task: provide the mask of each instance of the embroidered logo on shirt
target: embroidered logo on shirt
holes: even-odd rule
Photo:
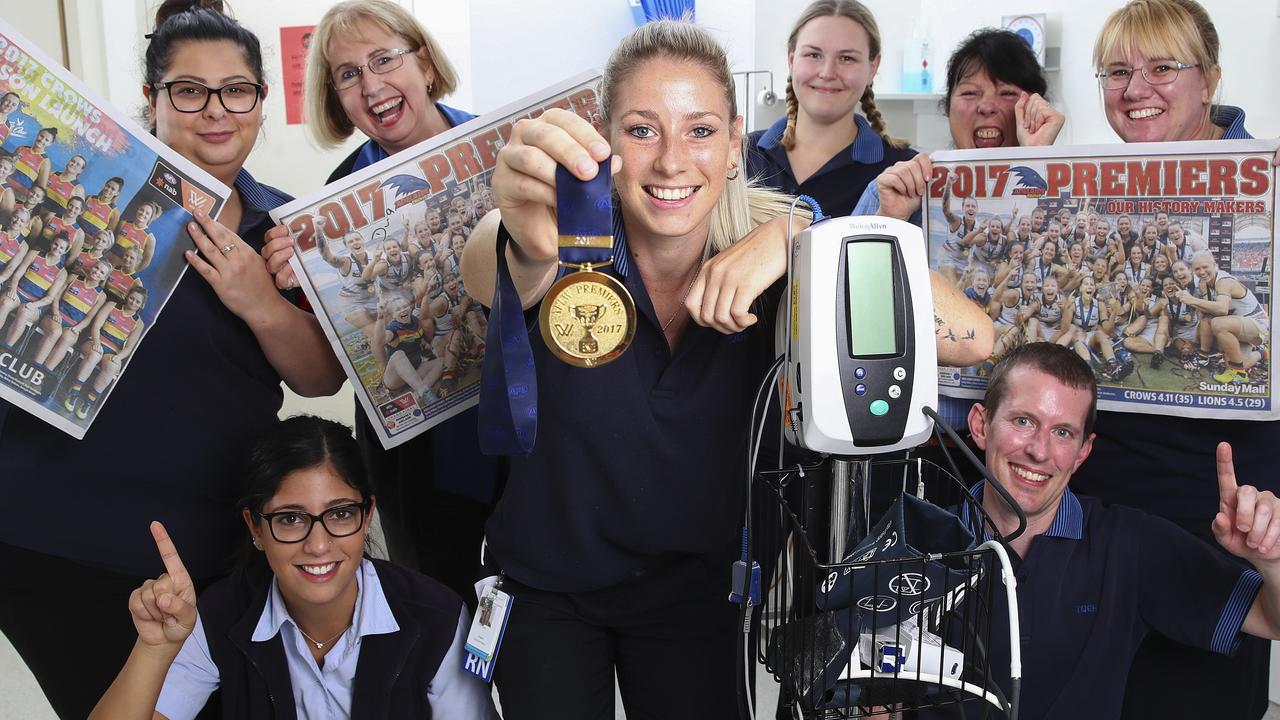
[[[1096,614],[1098,610],[1098,605],[1095,603],[1087,603],[1083,604],[1078,604],[1074,606],[1076,614],[1080,615],[1091,614]]]

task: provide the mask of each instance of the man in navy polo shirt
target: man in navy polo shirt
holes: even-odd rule
[[[1020,715],[1038,719],[1119,718],[1129,666],[1143,637],[1154,630],[1183,643],[1229,655],[1242,633],[1280,639],[1280,502],[1273,493],[1236,485],[1230,445],[1220,444],[1217,457],[1220,510],[1212,525],[1217,540],[1227,551],[1253,566],[1236,564],[1185,531],[1160,518],[1123,506],[1104,507],[1093,498],[1077,496],[1067,488],[1070,477],[1091,452],[1097,388],[1088,365],[1066,347],[1036,342],[1010,353],[992,373],[984,402],[970,409],[969,424],[975,443],[986,452],[986,467],[1026,511],[1027,530],[1010,544],[1018,585],[1023,678]],[[981,504],[1003,536],[1011,535],[1019,521],[996,492],[979,486]],[[992,674],[1008,689],[1009,651],[1007,635],[992,639]],[[971,703],[963,710],[940,709],[949,714],[981,717],[981,708]],[[997,620],[1006,613],[1002,593],[997,593]]]

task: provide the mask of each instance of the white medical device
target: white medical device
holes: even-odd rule
[[[792,249],[790,290],[780,307],[778,349],[787,356],[783,385],[784,428],[788,441],[816,452],[852,456],[879,454],[918,446],[928,440],[934,422],[923,413],[922,407],[937,408],[937,371],[934,316],[925,242],[920,228],[910,223],[883,217],[839,217],[819,221],[796,236]]]

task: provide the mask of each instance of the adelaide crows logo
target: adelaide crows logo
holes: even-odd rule
[[[1016,166],[1007,171],[1017,180],[1011,192],[1015,196],[1027,196],[1033,198],[1038,198],[1046,194],[1047,184],[1044,178],[1036,171],[1026,166]]]
[[[424,198],[430,194],[430,186],[426,181],[420,178],[405,174],[398,174],[382,181],[382,188],[392,188],[395,197],[394,208],[399,208]]]

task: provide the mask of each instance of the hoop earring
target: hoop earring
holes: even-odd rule
[[[739,174],[739,168],[735,165],[732,169],[732,175],[726,174],[726,180],[732,181],[737,179]]]

